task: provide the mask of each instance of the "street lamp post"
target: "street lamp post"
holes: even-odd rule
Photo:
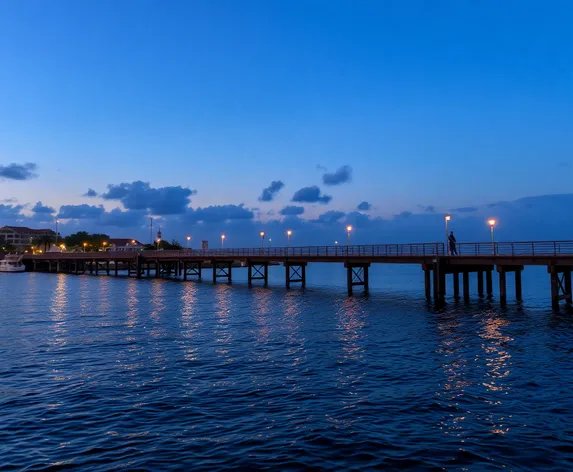
[[[263,231],[260,232],[261,240],[261,248],[264,248],[264,242],[265,232]]]
[[[186,244],[187,250],[189,247],[189,246],[191,238],[192,237],[188,236],[186,238],[187,243]]]
[[[102,242],[103,249],[104,253],[106,250],[107,242],[105,241]]]
[[[292,234],[292,230],[287,230],[287,247],[290,247],[290,239]]]
[[[83,244],[83,250],[84,254],[86,252],[86,248],[88,244],[89,243],[85,242]]]
[[[451,219],[451,215],[447,214],[446,216],[445,214],[445,231],[446,239],[445,237],[446,248],[447,254],[450,255],[449,247],[448,226],[449,222]]]
[[[351,234],[352,229],[353,229],[351,225],[348,225],[346,229],[347,230],[348,240],[348,245],[350,245],[351,239],[350,240]]]
[[[497,222],[494,218],[488,220],[488,223],[490,227],[491,238],[492,248],[492,252],[495,256],[495,244],[494,229]]]
[[[156,249],[159,250],[161,241],[161,238],[157,238],[156,241]]]
[[[224,246],[224,241],[226,237],[225,234],[222,234],[221,237],[221,247],[223,250]]]

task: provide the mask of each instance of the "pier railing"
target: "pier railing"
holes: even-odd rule
[[[370,256],[372,257],[435,256],[445,255],[444,243],[419,243],[415,244],[385,244],[381,245],[321,246],[258,248],[230,248],[203,250],[188,249],[176,250],[145,251],[140,254],[150,258],[157,257],[180,257],[186,255],[196,257],[254,257],[258,256],[279,257],[358,257]]]
[[[522,242],[488,242],[466,243],[458,243],[456,247],[458,255],[465,256],[507,256],[511,257],[526,256],[548,256],[573,255],[573,241],[524,241]]]
[[[139,254],[145,258],[174,258],[197,257],[212,258],[223,257],[227,258],[270,257],[281,258],[292,257],[327,258],[368,257],[409,258],[432,256],[445,256],[449,255],[448,249],[444,243],[415,243],[407,244],[351,245],[288,247],[242,248],[225,248],[204,250],[200,249],[156,250],[138,252],[124,251],[112,251],[80,253],[46,253],[39,255],[25,255],[24,259],[66,259],[111,260],[126,261],[135,260]],[[527,256],[573,256],[573,241],[530,241],[508,242],[482,242],[460,243],[456,244],[458,256],[490,256],[514,257]]]

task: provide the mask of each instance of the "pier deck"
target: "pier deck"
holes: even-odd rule
[[[446,295],[446,276],[451,274],[454,284],[454,297],[459,297],[459,274],[462,274],[464,298],[469,298],[469,273],[477,273],[479,296],[492,296],[492,272],[498,272],[500,301],[503,305],[507,300],[506,273],[514,273],[516,300],[522,298],[521,273],[526,266],[546,266],[549,274],[552,306],[557,307],[561,301],[572,304],[571,273],[573,269],[573,241],[528,241],[524,242],[474,243],[459,243],[456,247],[458,255],[449,255],[444,243],[393,244],[349,246],[317,246],[262,248],[236,248],[205,250],[183,249],[179,250],[128,252],[47,253],[36,255],[25,255],[24,260],[28,270],[54,272],[118,275],[120,270],[127,271],[127,275],[139,278],[146,276],[162,277],[181,276],[186,280],[191,277],[202,278],[202,269],[212,269],[212,279],[215,284],[221,279],[232,280],[232,267],[238,263],[247,268],[249,285],[257,279],[268,285],[268,265],[278,263],[284,265],[286,286],[299,283],[304,287],[306,283],[306,268],[309,263],[344,263],[347,270],[347,286],[349,295],[353,293],[354,287],[361,286],[367,292],[369,288],[368,270],[371,264],[419,264],[425,272],[425,295],[437,302],[444,302]],[[484,291],[484,275],[486,283]]]

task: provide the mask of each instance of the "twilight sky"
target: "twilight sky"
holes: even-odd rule
[[[499,239],[573,239],[573,165],[573,3],[566,1],[480,1],[196,0],[163,2],[138,0],[55,1],[3,0],[0,4],[0,223],[51,227],[59,215],[63,234],[80,229],[104,231],[114,236],[149,238],[148,215],[155,216],[167,239],[182,239],[188,234],[215,242],[222,231],[228,234],[228,245],[258,245],[258,231],[264,228],[279,245],[287,227],[297,231],[293,242],[325,244],[344,239],[344,224],[355,224],[354,243],[443,240],[443,213],[453,212],[452,225],[461,240],[487,239],[486,218],[499,217]]]

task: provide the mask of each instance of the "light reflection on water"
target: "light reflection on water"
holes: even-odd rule
[[[196,344],[196,334],[203,324],[195,314],[197,299],[197,288],[194,283],[183,284],[181,299],[182,303],[180,328],[183,339],[181,345],[186,361],[196,361],[198,358],[199,350]]]
[[[230,468],[303,469],[313,467],[335,470],[381,468],[388,470],[431,470],[436,467],[457,469],[568,470],[573,434],[573,400],[572,369],[568,361],[573,350],[573,323],[544,310],[519,307],[500,311],[490,304],[452,304],[435,313],[422,299],[385,294],[348,298],[337,290],[289,290],[233,285],[39,274],[17,278],[0,278],[0,290],[21,295],[7,299],[0,314],[0,409],[5,425],[0,427],[0,464],[40,470],[56,463],[97,470],[121,468],[212,470]]]
[[[216,319],[215,324],[215,333],[216,351],[219,356],[225,362],[230,364],[233,360],[229,353],[229,349],[233,342],[233,336],[230,324],[236,320],[230,320],[233,306],[232,303],[232,287],[229,285],[222,285],[220,284],[215,287],[215,296],[216,304],[215,315]]]

